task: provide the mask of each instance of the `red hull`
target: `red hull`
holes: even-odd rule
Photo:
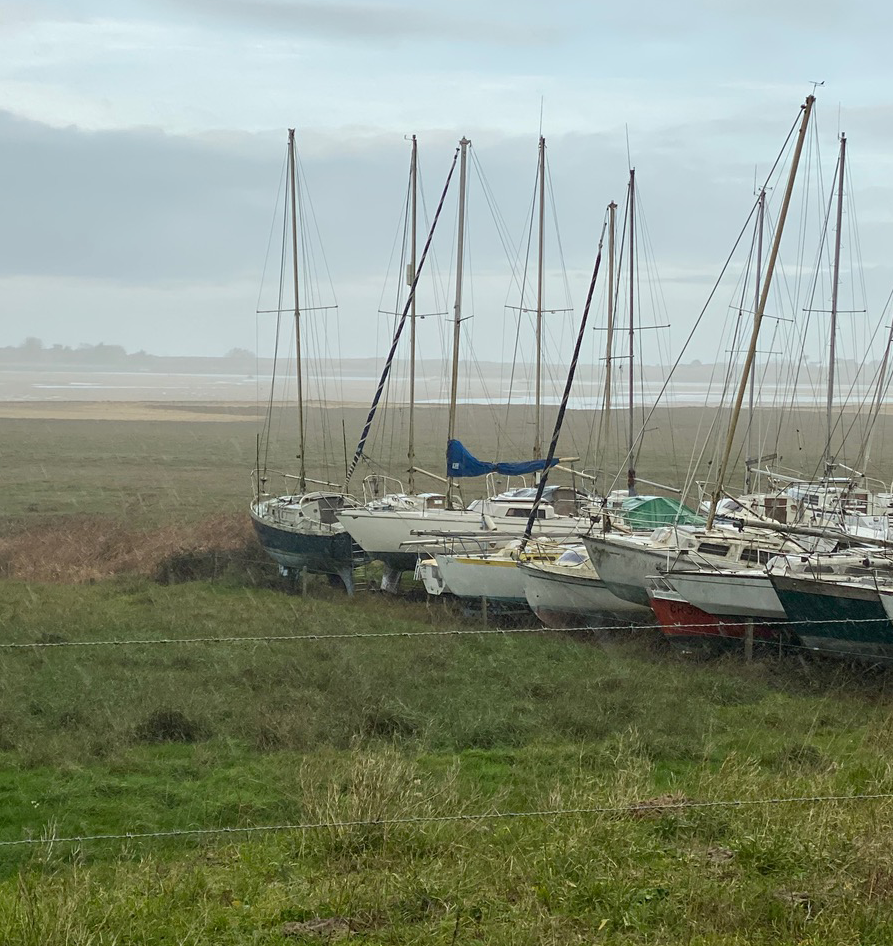
[[[651,604],[663,633],[669,641],[682,645],[716,648],[743,645],[747,626],[740,621],[726,620],[710,614],[679,598],[664,597],[661,592],[651,592]],[[755,642],[775,643],[780,639],[777,630],[764,624],[753,623],[753,637]]]

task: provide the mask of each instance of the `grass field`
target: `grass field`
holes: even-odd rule
[[[352,940],[368,943],[893,943],[893,805],[890,798],[705,806],[700,803],[893,793],[890,679],[883,673],[784,657],[692,663],[669,652],[649,632],[479,634],[480,626],[436,605],[364,595],[350,602],[320,581],[306,597],[285,593],[259,558],[241,519],[253,460],[254,421],[185,421],[0,420],[7,488],[0,554],[10,577],[0,585],[0,643],[41,643],[42,647],[0,648],[0,842],[45,838],[45,844],[0,846],[0,942],[12,944],[263,944]],[[53,838],[300,824],[325,825],[302,830],[65,842]],[[658,481],[674,473],[655,453],[647,459]],[[419,465],[438,463],[433,433]],[[674,428],[679,440],[699,422],[694,416]]]

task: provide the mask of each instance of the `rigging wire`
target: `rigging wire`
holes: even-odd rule
[[[673,375],[695,334],[698,330],[724,276],[757,208],[757,202],[755,201],[725,261],[717,278],[680,351],[671,368],[670,377]],[[772,165],[767,180],[771,180],[780,161],[800,122],[802,109],[793,123],[782,148]],[[669,380],[665,380],[646,418],[647,424],[661,400],[667,388]],[[622,474],[622,468],[615,475],[611,485],[612,490]],[[627,464],[631,458],[628,452],[624,460],[623,467]]]

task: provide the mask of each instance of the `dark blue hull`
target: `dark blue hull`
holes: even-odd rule
[[[268,555],[276,561],[285,575],[295,577],[305,569],[310,573],[331,574],[341,577],[349,591],[353,590],[352,571],[362,558],[362,553],[358,554],[350,535],[345,532],[335,532],[328,534],[308,534],[277,528],[252,516],[252,522],[259,541]]]

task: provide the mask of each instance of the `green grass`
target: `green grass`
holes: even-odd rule
[[[644,636],[592,639],[545,633],[265,643],[58,648],[5,651],[0,659],[0,840],[89,834],[625,805],[668,795],[696,800],[893,791],[887,677],[792,661],[689,663]],[[653,817],[624,813],[330,829],[245,838],[214,837],[1,848],[0,943],[279,943],[285,923],[318,916],[350,916],[362,942],[738,942],[893,942],[889,909],[893,886],[889,801],[664,811]],[[307,599],[226,582],[160,586],[138,578],[74,587],[6,582],[1,611],[3,641],[41,641],[470,629],[442,609],[374,597],[347,602],[319,583]]]

